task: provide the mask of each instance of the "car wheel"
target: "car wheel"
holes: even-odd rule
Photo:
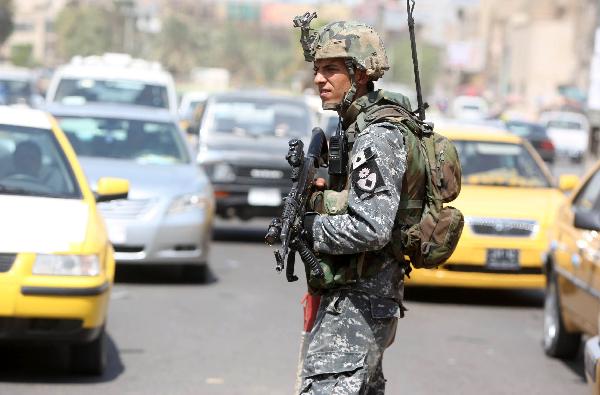
[[[207,264],[189,264],[183,266],[182,271],[182,277],[184,281],[196,283],[204,283],[208,280],[209,272]]]
[[[107,365],[107,342],[105,330],[103,327],[100,333],[92,342],[71,345],[70,352],[70,362],[71,372],[94,375],[102,375]]]
[[[547,284],[544,303],[544,331],[543,344],[545,353],[549,356],[559,358],[573,358],[577,353],[579,349],[581,341],[581,333],[571,333],[567,332],[562,319],[560,308],[560,300],[555,272],[550,271],[547,278]]]

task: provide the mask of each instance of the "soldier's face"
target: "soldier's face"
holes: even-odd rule
[[[332,59],[322,59],[314,61],[314,83],[318,90],[323,106],[327,104],[336,104],[341,103],[346,92],[350,91],[351,85],[351,80],[344,62],[343,58],[334,58]]]

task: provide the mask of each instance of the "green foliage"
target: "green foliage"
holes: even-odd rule
[[[143,39],[152,41],[151,49],[148,54],[148,56],[160,61],[164,66],[172,72],[178,74],[190,71],[197,63],[199,58],[204,57],[208,39],[209,40],[212,33],[193,23],[192,19],[184,15],[175,14],[171,14],[164,20],[160,34],[156,37],[149,35]]]
[[[33,54],[33,46],[30,44],[23,44],[19,45],[15,45],[11,46],[10,50],[10,59],[11,63],[17,66],[30,67],[34,65]]]
[[[4,43],[11,34],[13,30],[14,26],[13,19],[13,5],[12,0],[0,0],[0,45]]]
[[[389,75],[391,76],[391,80],[409,85],[414,87],[414,75],[411,51],[411,45],[408,37],[402,37],[401,39],[389,40],[390,44],[387,48],[390,67]],[[420,78],[424,96],[430,93],[440,70],[441,56],[441,50],[437,47],[423,43],[418,42],[417,51],[419,64]]]
[[[200,8],[193,3],[182,3],[182,8],[171,9],[170,13],[162,17],[162,27],[159,33],[135,32],[133,21],[127,19],[122,0],[110,2],[71,2],[62,11],[55,22],[58,39],[58,49],[64,60],[76,55],[100,54],[108,51],[127,52],[134,56],[158,61],[177,76],[186,77],[194,67],[223,67],[230,71],[233,85],[266,85],[271,86],[286,85],[302,76],[302,83],[307,86],[312,85],[311,66],[304,62],[299,41],[300,29],[289,27],[270,28],[261,26],[257,21],[230,21],[225,23],[203,17]],[[405,38],[389,40],[387,49],[391,67],[388,73],[392,81],[414,84],[409,40]],[[418,49],[424,95],[430,91],[439,68],[440,50],[424,44]],[[317,29],[329,21],[316,19],[312,27]],[[0,0],[0,4],[8,0]]]
[[[63,58],[67,59],[75,55],[85,55],[100,54],[109,51],[114,51],[116,48],[115,32],[121,30],[117,27],[119,19],[113,10],[99,5],[91,4],[80,4],[74,3],[66,6],[58,15],[55,24],[58,37],[58,49],[60,54]]]

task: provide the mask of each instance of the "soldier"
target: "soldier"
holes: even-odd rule
[[[324,280],[309,279],[309,292],[322,296],[314,325],[309,335],[308,348],[303,361],[300,394],[384,394],[385,388],[382,361],[384,351],[394,340],[398,320],[405,310],[402,304],[403,280],[407,266],[393,251],[392,232],[411,216],[419,218],[424,191],[424,171],[411,171],[411,177],[417,177],[411,201],[403,188],[407,163],[407,144],[404,137],[410,132],[403,121],[410,119],[410,104],[405,96],[374,89],[373,82],[380,78],[389,67],[383,43],[374,29],[361,23],[341,21],[327,24],[307,40],[301,40],[307,61],[312,61],[314,66],[314,82],[319,92],[323,108],[337,110],[350,152],[345,190],[338,192],[327,190],[312,195],[313,209],[320,213],[308,213],[303,221],[308,240],[319,259],[326,275]]]

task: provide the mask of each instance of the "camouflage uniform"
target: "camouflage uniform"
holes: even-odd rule
[[[356,132],[351,139],[353,143],[349,158],[347,209],[340,215],[318,215],[304,221],[313,242],[313,249],[321,259],[333,258],[346,263],[345,270],[356,271],[351,280],[317,290],[322,296],[316,320],[308,338],[309,344],[303,363],[301,394],[323,395],[338,394],[384,394],[385,382],[382,370],[383,351],[394,341],[398,318],[403,315],[402,301],[404,269],[395,258],[389,244],[396,221],[406,164],[406,153],[402,125],[385,122],[374,124],[363,129],[357,127],[357,119],[372,106],[378,106],[379,92],[373,92],[355,99],[353,87],[338,110],[341,114],[345,133]],[[333,22],[311,36],[305,30],[305,60],[310,61],[327,58],[342,57],[353,60],[353,66],[366,70],[370,80],[376,80],[389,68],[382,43],[372,28],[352,22]]]
[[[316,321],[309,338],[309,345],[303,368],[303,394],[383,394],[385,386],[381,364],[384,350],[393,342],[398,318],[402,315],[403,270],[388,247],[399,204],[403,176],[406,168],[406,152],[400,127],[389,123],[381,123],[370,126],[357,135],[350,156],[349,188],[347,213],[340,215],[323,215],[316,217],[311,228],[315,251],[320,254],[343,255],[353,255],[364,252],[362,263],[365,272],[372,273],[355,282],[324,291]],[[356,101],[353,106],[368,101],[364,95]]]

